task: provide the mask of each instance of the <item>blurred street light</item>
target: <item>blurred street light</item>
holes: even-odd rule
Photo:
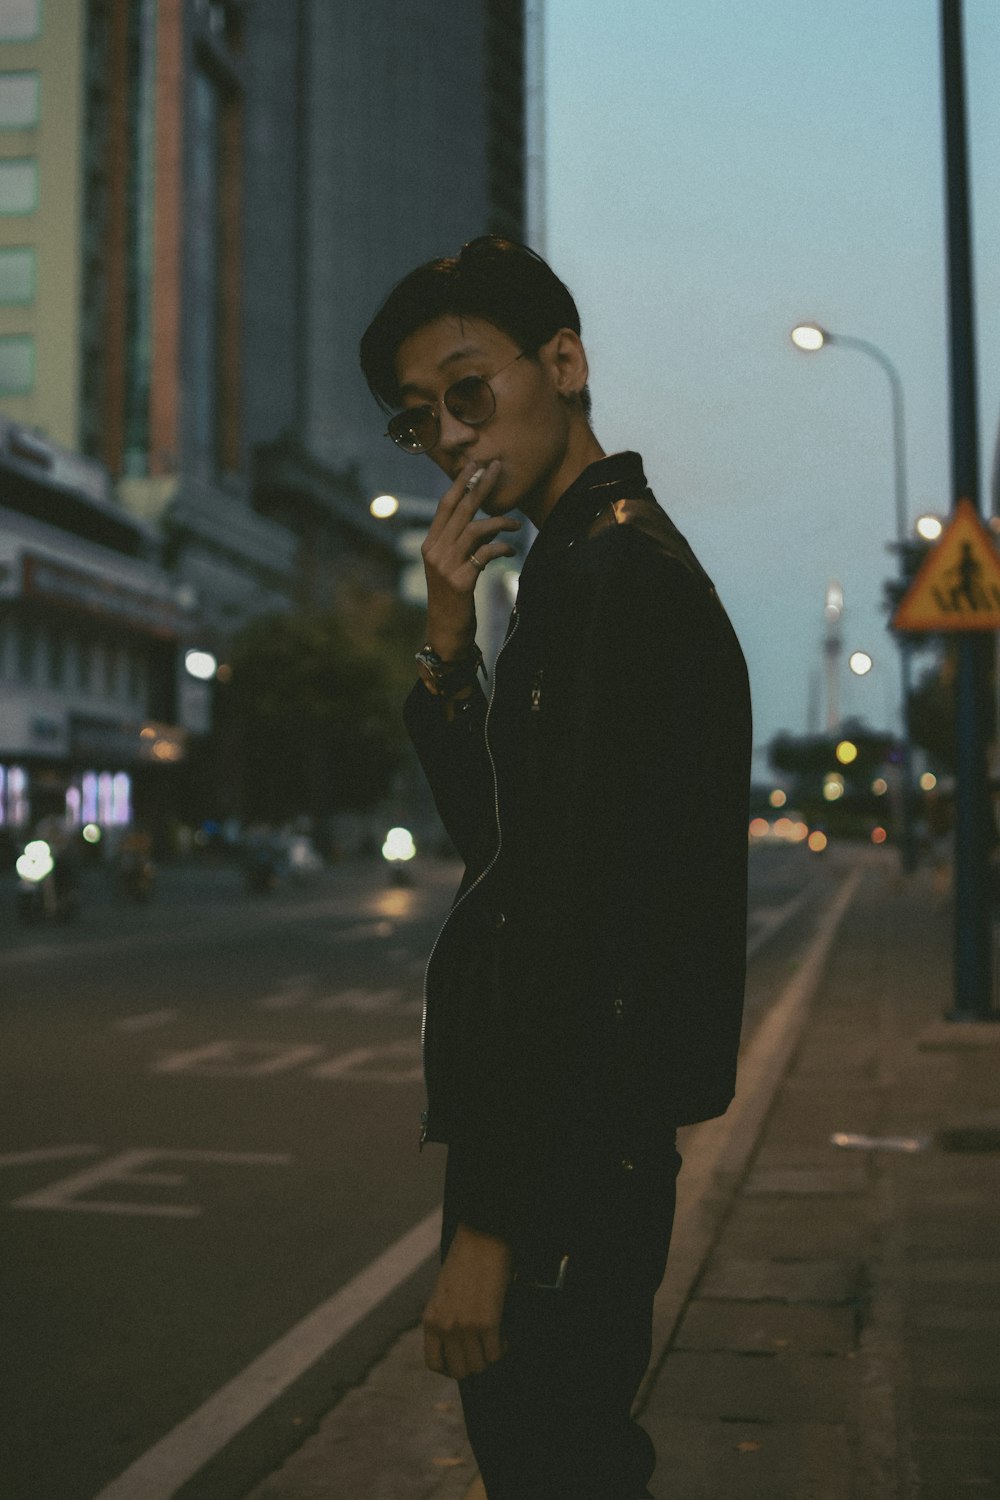
[[[188,649],[185,654],[185,668],[189,675],[200,681],[209,681],[215,676],[218,665],[217,658],[210,652],[199,649]]]
[[[926,513],[917,518],[915,525],[916,532],[924,541],[933,542],[939,539],[943,531],[943,521],[937,515]]]
[[[370,504],[370,514],[379,519],[386,519],[391,517],[399,511],[399,500],[391,494],[381,494],[374,497]]]
[[[804,324],[795,326],[791,333],[791,338],[795,346],[806,352],[815,352],[822,348],[827,337],[823,329],[813,324]]]
[[[859,650],[852,653],[849,659],[850,670],[857,676],[866,676],[873,668],[873,659],[867,652]]]
[[[790,336],[795,347],[807,353],[817,352],[828,344],[854,350],[874,359],[888,377],[891,396],[896,536],[902,567],[904,562],[907,539],[907,496],[904,412],[902,384],[897,369],[884,351],[867,340],[848,335],[834,334],[817,324],[804,323],[794,326]],[[900,851],[903,870],[910,873],[916,866],[916,852],[912,818],[912,752],[909,722],[909,705],[911,686],[909,640],[901,633],[896,633],[900,656],[902,699],[903,758],[901,768],[900,811]]]

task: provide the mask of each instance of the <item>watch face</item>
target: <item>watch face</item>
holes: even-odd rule
[[[418,673],[423,682],[429,686],[436,693],[440,691],[440,676],[431,663],[423,653],[419,653],[416,658]]]

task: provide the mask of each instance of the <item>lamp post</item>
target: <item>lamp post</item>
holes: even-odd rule
[[[897,370],[883,350],[867,340],[843,334],[834,334],[817,324],[800,324],[793,329],[790,336],[794,345],[804,352],[818,352],[827,344],[855,350],[872,358],[882,369],[888,378],[891,396],[896,532],[901,568],[905,566],[904,549],[907,538],[907,498],[904,412],[902,384]],[[909,703],[911,688],[909,643],[901,633],[898,638],[901,668],[903,747],[900,832],[901,865],[905,873],[910,873],[917,867],[912,810],[912,754],[909,725]]]

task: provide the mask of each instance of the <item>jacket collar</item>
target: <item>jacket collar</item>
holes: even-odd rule
[[[521,571],[521,577],[541,559],[555,549],[569,545],[606,506],[617,500],[640,497],[650,493],[640,455],[630,450],[606,456],[587,466],[556,502],[536,536]]]

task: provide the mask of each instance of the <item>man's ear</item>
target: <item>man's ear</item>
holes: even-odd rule
[[[561,329],[540,348],[538,356],[549,373],[556,391],[565,398],[580,397],[590,376],[585,350],[579,335],[568,327]]]

